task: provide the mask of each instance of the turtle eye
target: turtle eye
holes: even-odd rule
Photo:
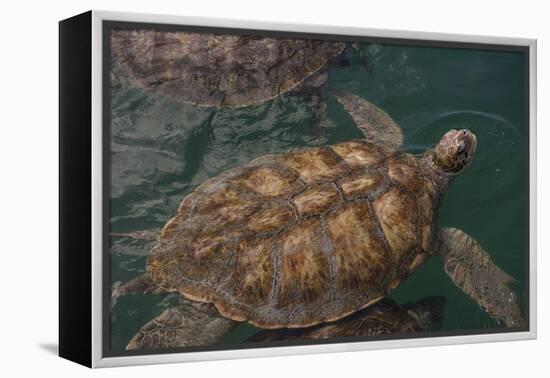
[[[466,146],[464,142],[461,142],[458,146],[457,150],[457,154],[461,154],[465,150]]]

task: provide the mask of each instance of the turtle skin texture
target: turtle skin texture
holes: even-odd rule
[[[229,170],[205,182],[183,199],[176,216],[167,222],[156,245],[148,257],[147,270],[156,284],[168,291],[178,291],[185,297],[196,301],[213,303],[221,315],[236,321],[246,321],[260,328],[301,328],[339,319],[379,300],[394,288],[427,258],[432,248],[435,221],[434,214],[439,201],[434,184],[424,173],[416,158],[406,153],[392,150],[360,140],[356,140],[330,146],[294,150],[282,155],[268,155],[254,160],[246,165]]]
[[[223,35],[207,33],[173,32],[150,30],[115,30],[111,33],[112,81],[121,85],[144,88],[186,103],[205,106],[221,106],[240,107],[262,102],[275,97],[297,87],[307,78],[316,74],[323,76],[323,69],[329,60],[336,57],[344,50],[345,44],[340,42],[317,40],[260,37],[237,35]]]

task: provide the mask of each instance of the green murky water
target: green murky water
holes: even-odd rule
[[[525,220],[528,198],[525,153],[527,142],[524,101],[524,58],[523,53],[364,44],[349,56],[350,66],[331,68],[328,81],[323,91],[328,104],[322,137],[316,139],[312,116],[303,98],[287,95],[259,105],[241,109],[211,109],[182,104],[165,97],[155,96],[136,89],[112,92],[112,149],[111,226],[113,231],[124,232],[162,227],[175,213],[181,199],[206,179],[261,155],[284,152],[293,147],[335,143],[361,137],[349,116],[330,94],[329,89],[343,89],[362,96],[377,104],[391,114],[404,130],[406,150],[418,154],[436,142],[447,129],[467,127],[478,136],[477,154],[471,167],[456,180],[444,198],[440,212],[439,225],[461,228],[476,238],[491,255],[496,263],[515,278],[517,290],[523,292],[527,231]],[[400,303],[414,301],[430,295],[441,295],[447,299],[443,331],[495,328],[500,326],[448,280],[437,258],[433,258],[390,295]],[[121,298],[111,313],[111,351],[120,351],[141,326],[176,302],[178,298],[144,295]],[[123,282],[144,272],[146,257],[153,243],[115,239],[110,250],[110,268],[111,284]],[[235,345],[257,330],[243,324],[226,337],[225,342]]]

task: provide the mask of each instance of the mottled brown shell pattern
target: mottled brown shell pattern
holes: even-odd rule
[[[183,102],[207,106],[245,106],[270,99],[295,88],[307,77],[320,71],[328,61],[341,53],[345,45],[340,42],[304,39],[273,38],[235,35],[220,35],[208,33],[174,32],[147,30],[113,30],[111,37],[112,69],[113,79],[124,85],[144,88],[176,99]]]
[[[364,141],[352,141],[331,146],[297,150],[284,155],[264,156],[244,166],[229,170],[205,182],[183,200],[175,217],[166,224],[158,244],[153,250],[148,261],[148,270],[156,283],[169,290],[178,291],[190,299],[213,303],[222,315],[237,321],[245,321],[262,328],[303,327],[341,318],[379,300],[411,273],[428,255],[431,249],[436,198],[435,187],[423,174],[414,157],[404,153],[391,151]]]

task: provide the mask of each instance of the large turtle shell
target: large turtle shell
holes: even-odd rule
[[[308,77],[321,71],[329,59],[338,56],[343,50],[344,44],[340,42],[305,39],[274,38],[203,33],[155,31],[155,30],[115,30],[111,33],[111,52],[113,59],[112,71],[116,79],[123,84],[149,89],[184,102],[207,106],[228,106],[239,107],[261,102],[277,96],[296,87]]]
[[[377,301],[400,282],[426,258],[431,248],[435,208],[437,200],[433,183],[425,176],[415,157],[407,154],[388,150],[364,141],[352,141],[331,146],[296,150],[283,155],[270,155],[259,158],[244,166],[232,169],[203,183],[181,202],[177,215],[165,225],[159,241],[149,256],[147,268],[156,283],[165,289],[179,292],[186,297],[197,301],[212,302],[223,316],[238,321],[245,321],[262,328],[303,327],[338,319]]]

